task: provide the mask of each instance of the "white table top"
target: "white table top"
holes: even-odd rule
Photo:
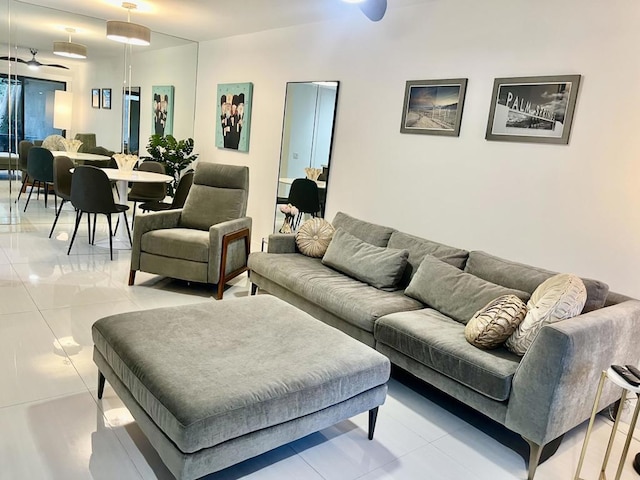
[[[279,182],[284,184],[291,185],[295,179],[296,178],[292,178],[280,177]],[[316,179],[316,183],[319,189],[326,189],[326,181],[317,181]]]
[[[103,155],[86,153],[78,152],[56,151],[51,151],[54,157],[57,156],[66,156],[73,160],[107,160],[112,157]]]
[[[146,183],[158,183],[162,182],[167,183],[173,180],[171,176],[153,172],[133,170],[124,170],[108,168],[102,168],[102,169],[110,180],[119,181],[126,181]]]

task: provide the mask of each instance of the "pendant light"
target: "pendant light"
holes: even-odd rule
[[[71,34],[76,33],[76,29],[67,27],[65,30],[68,34],[68,42],[54,42],[53,47],[53,53],[57,55],[69,58],[83,59],[87,59],[87,46],[77,43],[73,43],[71,40]]]
[[[130,15],[131,11],[137,8],[136,4],[128,2],[123,2],[121,6],[127,10],[127,22],[113,20],[107,21],[107,38],[116,41],[127,44],[134,45],[146,46],[150,45],[150,29],[145,26],[133,23],[130,20]]]

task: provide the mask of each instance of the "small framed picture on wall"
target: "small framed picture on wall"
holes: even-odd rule
[[[95,88],[91,89],[91,102],[92,108],[100,108],[100,100],[101,90],[98,88]]]
[[[105,109],[111,109],[111,95],[112,91],[109,87],[109,89],[102,89],[102,108]]]

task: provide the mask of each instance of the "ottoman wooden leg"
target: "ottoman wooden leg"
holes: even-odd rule
[[[253,283],[251,285],[251,296],[256,295],[258,288],[257,284]]]
[[[374,432],[377,419],[378,411],[379,407],[376,407],[376,408],[369,410],[369,417],[368,438],[370,440],[372,440],[374,436]]]
[[[98,399],[102,399],[105,383],[105,378],[103,374],[99,370],[98,385],[98,389],[97,396],[98,394]]]
[[[129,278],[128,282],[128,286],[130,286],[134,285],[135,278],[136,274],[136,270],[130,270]]]

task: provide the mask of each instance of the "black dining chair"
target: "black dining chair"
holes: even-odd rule
[[[71,170],[75,166],[73,161],[68,156],[58,156],[54,158],[53,167],[54,172],[53,179],[54,191],[57,196],[61,198],[61,202],[57,211],[49,236],[51,238],[63,207],[65,203],[71,201],[71,193],[72,175]]]
[[[139,205],[139,208],[143,210],[143,212],[152,211],[162,211],[182,208],[185,203],[189,192],[193,183],[194,171],[190,170],[181,177],[177,185],[175,193],[171,203],[163,202],[146,202]]]
[[[162,202],[166,196],[167,190],[167,184],[164,182],[156,182],[152,183],[142,182],[132,182],[132,186],[128,195],[128,200],[134,202],[132,220],[135,220],[136,202]],[[146,171],[156,173],[165,174],[165,168],[163,164],[155,161],[144,161],[138,166],[138,171]]]
[[[26,188],[26,185],[29,178],[28,173],[27,164],[28,166],[28,154],[30,150],[34,145],[32,142],[25,140],[21,140],[18,146],[18,151],[19,169],[21,170],[22,180],[22,184],[16,200],[16,202],[19,200],[22,193]]]
[[[91,166],[77,166],[74,171],[71,187],[71,202],[76,210],[76,217],[75,226],[67,254],[71,251],[83,214],[104,214],[107,218],[109,230],[110,257],[113,261],[113,235],[111,215],[125,212],[125,219],[128,206],[115,203],[110,182],[105,172],[99,168]],[[131,238],[128,221],[125,222],[130,242]],[[93,238],[95,241],[95,218],[93,227],[94,229]]]
[[[294,230],[298,227],[304,213],[308,213],[315,217],[321,211],[317,184],[315,181],[305,178],[298,178],[293,181],[289,192],[288,203],[296,207],[299,213],[295,219],[292,226]]]
[[[53,182],[53,162],[54,158],[52,152],[45,148],[35,146],[30,149],[28,154],[27,169],[28,175],[32,182],[31,187],[24,210],[26,212],[34,187],[38,184],[38,191],[44,183],[45,209],[47,205],[49,187]],[[55,206],[57,211],[57,197],[54,195]]]

